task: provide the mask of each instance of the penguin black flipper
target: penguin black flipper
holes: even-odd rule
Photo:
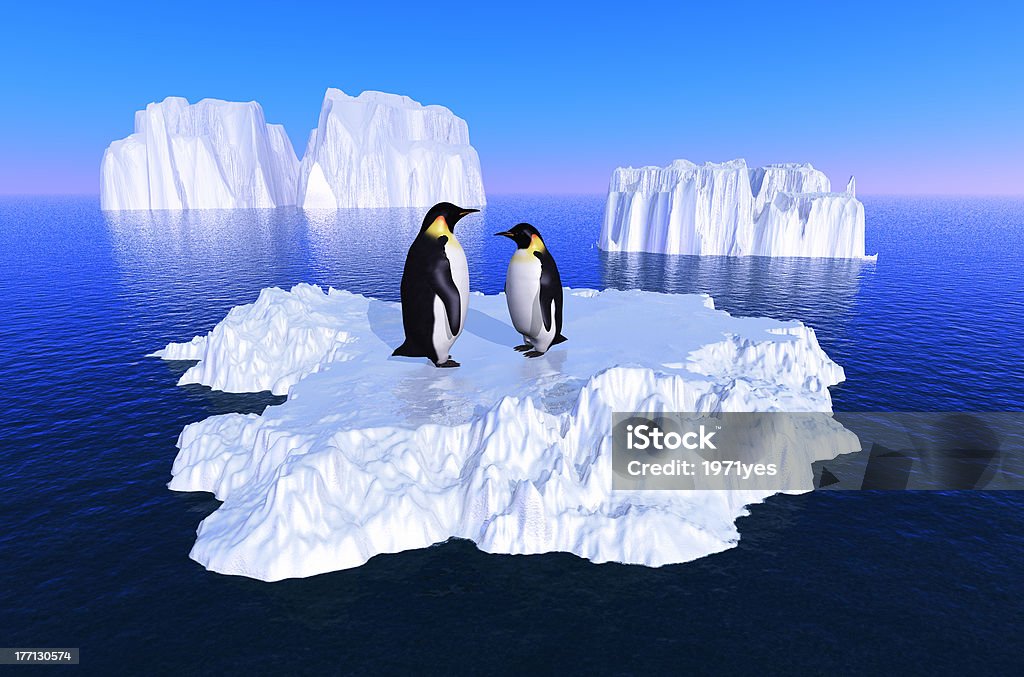
[[[562,312],[563,314],[562,293],[562,288],[559,278],[557,287],[558,291],[557,293],[558,301],[555,307],[555,323],[557,334],[550,345],[554,346],[567,341],[568,339],[560,332],[563,325]]]
[[[552,257],[546,252],[537,251],[533,253],[541,261],[540,290],[540,305],[542,319],[545,331],[550,331],[554,319],[556,332],[560,335],[562,320],[562,310],[563,292],[559,273]],[[552,303],[555,304],[552,312]]]
[[[458,335],[461,329],[461,296],[452,276],[451,265],[443,255],[431,271],[430,285],[434,292],[441,300],[447,315],[450,330],[453,336]]]
[[[437,245],[419,237],[411,246],[407,258],[401,282],[402,311],[405,340],[391,355],[415,358],[424,357],[437,361],[431,338],[433,286],[428,282],[424,284],[419,281],[428,276],[429,262],[433,257]]]

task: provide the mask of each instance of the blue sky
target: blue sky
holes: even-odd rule
[[[855,173],[862,193],[1024,193],[1024,11],[1011,5],[934,3],[925,9],[895,8],[892,3],[618,3],[610,10],[594,4],[554,7],[546,3],[449,3],[425,0],[405,6],[396,2],[334,2],[300,7],[279,3],[104,3],[101,10],[38,1],[5,8],[0,20],[0,193],[96,193],[100,158],[107,143],[131,133],[134,111],[169,95],[260,101],[269,121],[285,124],[300,157],[326,87],[336,86],[353,95],[367,88],[402,93],[422,102],[443,104],[468,121],[488,192],[605,192],[611,170],[618,165],[665,164],[678,157],[700,162],[744,157],[752,164],[805,160],[826,171],[838,187]]]

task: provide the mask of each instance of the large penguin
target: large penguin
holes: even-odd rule
[[[424,218],[420,232],[409,249],[401,282],[401,299],[405,341],[392,355],[412,357],[427,357],[438,367],[456,367],[460,364],[449,357],[449,350],[464,328],[468,307],[469,276],[465,253],[453,233],[454,226],[462,217],[480,210],[463,208],[444,201],[431,208]]]
[[[516,242],[518,249],[513,255],[508,268],[505,289],[509,311],[514,327],[523,335],[524,344],[515,347],[516,351],[525,352],[526,357],[540,357],[552,346],[568,340],[562,335],[563,295],[561,280],[554,259],[546,247],[538,230],[528,223],[519,223],[511,229],[494,235],[508,237]]]

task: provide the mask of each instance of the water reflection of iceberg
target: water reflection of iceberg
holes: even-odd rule
[[[419,230],[424,210],[417,208],[396,208],[392,209],[327,209],[305,210],[301,212],[309,243],[309,257],[316,279],[327,285],[390,300],[396,300],[406,252]]]
[[[420,230],[426,208],[307,210],[302,211],[308,233],[311,264],[320,283],[386,300],[399,300],[399,285],[408,249]],[[460,221],[455,232],[469,259],[472,290],[494,290],[504,284],[503,273],[510,251],[492,245],[495,224],[486,227],[488,209]],[[489,271],[501,271],[500,280]]]
[[[874,270],[874,263],[860,260],[795,258],[673,256],[643,253],[620,253],[600,252],[603,285],[610,288],[637,289],[675,293],[706,293],[712,295],[718,308],[740,315],[764,315],[780,318],[797,318],[813,326],[819,326],[829,320],[832,324],[851,314],[863,276]]]
[[[308,276],[304,261],[305,231],[301,212],[292,208],[281,209],[120,211],[103,213],[112,241],[113,254],[125,284],[136,289],[148,288],[165,294],[194,293],[200,299],[205,291],[219,289],[223,295],[233,289],[257,290],[270,284],[288,283]]]
[[[111,240],[111,252],[118,274],[113,294],[142,329],[134,338],[140,358],[180,333],[203,333],[232,306],[256,296],[262,287],[291,284],[297,279],[308,279],[305,231],[301,212],[293,208],[216,210],[107,211],[102,213]],[[204,386],[190,386],[184,391],[212,412],[256,412],[281,400],[266,394],[230,395],[226,397]],[[183,364],[167,363],[172,377],[176,380],[186,368]]]

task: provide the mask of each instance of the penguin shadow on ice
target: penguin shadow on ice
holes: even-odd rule
[[[397,346],[402,343],[403,339],[402,317],[400,309],[393,303],[376,299],[370,299],[367,308],[367,320],[373,334],[385,345],[391,347]]]
[[[521,337],[511,325],[481,311],[470,308],[467,319],[467,332],[484,340],[494,344],[496,348],[500,346],[513,346]]]

